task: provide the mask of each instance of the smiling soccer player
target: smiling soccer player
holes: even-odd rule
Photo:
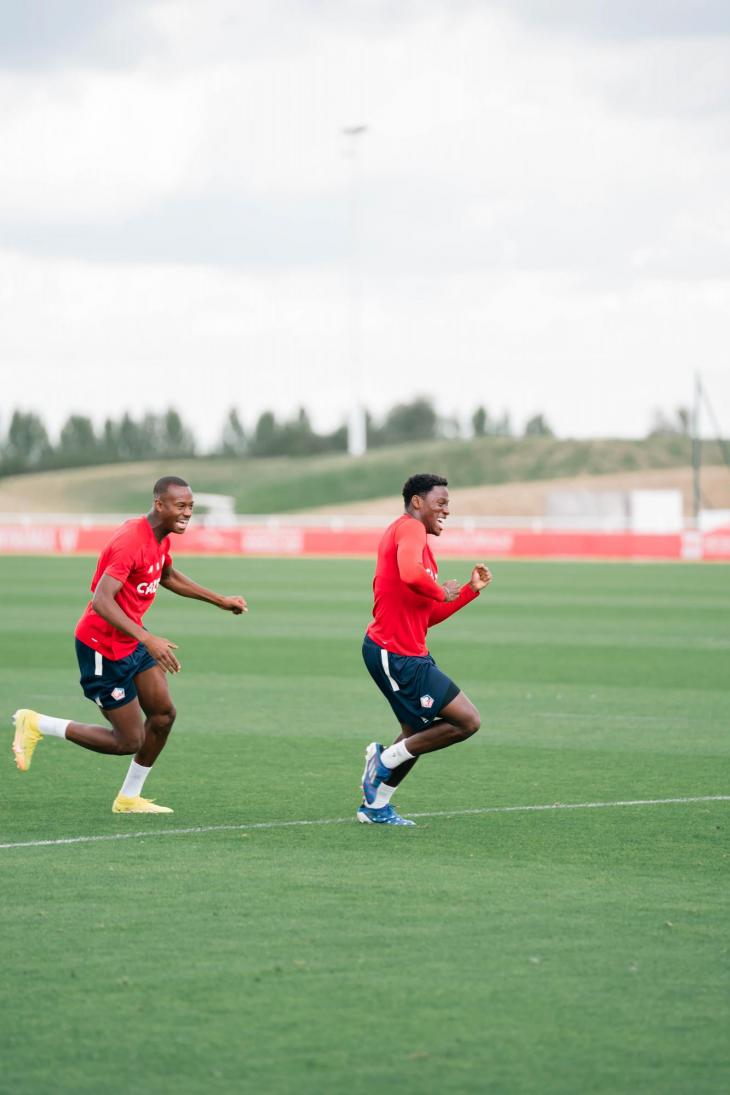
[[[388,527],[380,541],[374,580],[374,617],[363,642],[363,659],[376,684],[389,702],[402,731],[388,749],[376,742],[368,744],[362,782],[364,801],[357,812],[359,822],[404,825],[415,824],[399,815],[390,803],[391,796],[422,754],[446,748],[470,737],[480,728],[480,713],[462,691],[437,667],[424,642],[428,628],[448,618],[475,598],[493,579],[485,564],[475,564],[469,581],[461,587],[454,579],[439,585],[435,560],[426,535],[440,536],[450,511],[447,479],[433,474],[418,474],[409,478],[402,489],[406,512]]]
[[[116,755],[135,754],[122,787],[112,806],[113,813],[171,813],[170,809],[141,796],[143,785],[171,730],[176,714],[167,683],[166,672],[177,673],[181,667],[175,654],[176,644],[145,630],[141,623],[160,585],[181,596],[202,600],[237,615],[247,611],[246,601],[241,596],[223,596],[201,587],[172,566],[169,535],[184,533],[193,513],[193,494],[185,479],[167,475],[154,485],[152,508],[146,516],[129,520],[118,528],[102,551],[90,586],[93,596],[76,627],[76,649],[84,695],[99,706],[112,728],[75,722],[20,708],[14,715],[15,734],[13,748],[18,769],[28,771],[36,744],[45,736],[61,737],[92,751]]]

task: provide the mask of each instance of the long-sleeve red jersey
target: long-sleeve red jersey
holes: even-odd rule
[[[375,643],[393,653],[409,656],[427,656],[426,634],[429,627],[445,620],[479,595],[466,583],[455,600],[446,603],[444,589],[437,583],[438,573],[435,559],[428,543],[424,524],[406,513],[389,526],[380,541],[373,584],[374,596],[373,621],[366,632]]]

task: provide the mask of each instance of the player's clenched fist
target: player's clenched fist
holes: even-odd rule
[[[220,606],[223,610],[229,611],[237,615],[248,611],[247,603],[243,597],[239,596],[231,596],[227,597],[224,597]]]
[[[474,591],[478,592],[492,582],[493,577],[488,567],[484,564],[479,563],[474,566],[469,584]]]

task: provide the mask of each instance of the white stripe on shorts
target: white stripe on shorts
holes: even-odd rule
[[[102,656],[99,651],[95,651],[95,676],[103,676],[103,671]]]
[[[384,671],[389,681],[393,691],[395,692],[399,691],[399,686],[396,681],[392,677],[389,668],[388,652],[384,649],[381,649],[381,660]]]

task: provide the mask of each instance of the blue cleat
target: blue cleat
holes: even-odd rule
[[[362,823],[369,823],[408,826],[414,826],[415,822],[411,820],[404,818],[397,813],[392,805],[389,804],[380,808],[373,808],[363,803],[358,809],[357,814],[358,821]]]
[[[362,788],[366,806],[374,801],[378,787],[391,773],[391,769],[381,763],[380,758],[383,748],[379,743],[373,742],[368,745],[365,755],[366,761],[362,779]]]

